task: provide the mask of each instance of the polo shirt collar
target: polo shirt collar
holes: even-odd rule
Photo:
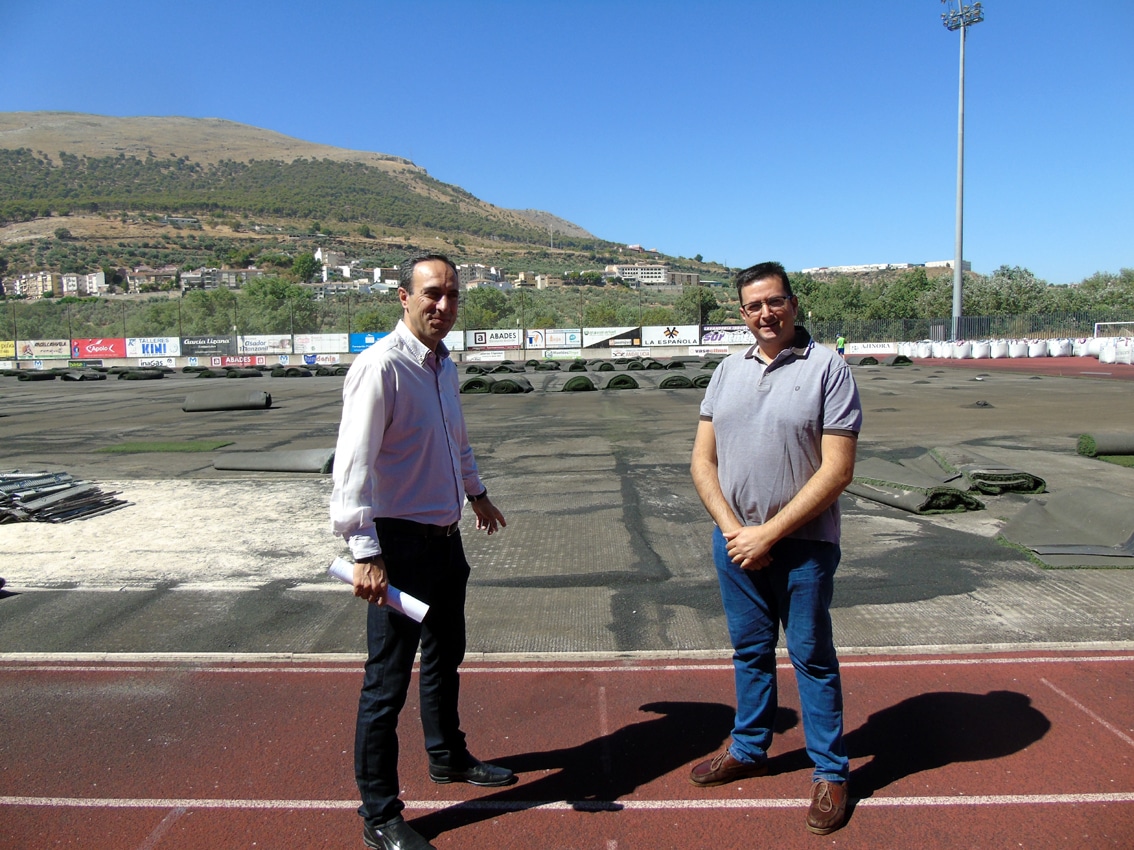
[[[745,359],[754,359],[767,366],[771,366],[783,361],[790,356],[801,358],[806,358],[813,345],[813,340],[805,327],[796,325],[794,329],[793,345],[780,352],[772,362],[767,362],[759,351],[758,343],[754,344],[744,355]]]

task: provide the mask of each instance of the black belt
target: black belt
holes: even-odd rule
[[[392,535],[430,537],[448,537],[459,532],[459,523],[455,522],[449,525],[439,525],[427,524],[405,519],[391,518],[375,518],[375,524],[379,534],[386,533]]]

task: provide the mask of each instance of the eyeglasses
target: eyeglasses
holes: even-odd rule
[[[741,305],[740,309],[743,314],[758,314],[766,306],[773,311],[777,311],[783,308],[790,299],[790,296],[774,296],[762,301],[758,300]]]

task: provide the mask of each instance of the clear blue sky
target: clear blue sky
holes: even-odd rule
[[[663,0],[469,0],[358,0],[156,3],[149,0],[0,0],[4,49],[0,79],[0,111],[61,110],[120,116],[165,115],[224,118],[329,145],[401,155],[496,206],[546,209],[606,239],[742,266],[773,257],[793,269],[824,265],[951,259],[954,236],[959,35],[941,26],[939,0],[754,0],[682,2]],[[970,29],[967,43],[965,256],[979,273],[1019,264],[1054,284],[1134,265],[1134,1],[986,0],[986,21]]]

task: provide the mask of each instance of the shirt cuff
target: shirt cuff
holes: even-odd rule
[[[356,535],[347,540],[352,556],[355,561],[380,555],[381,549],[376,538],[366,535]]]

